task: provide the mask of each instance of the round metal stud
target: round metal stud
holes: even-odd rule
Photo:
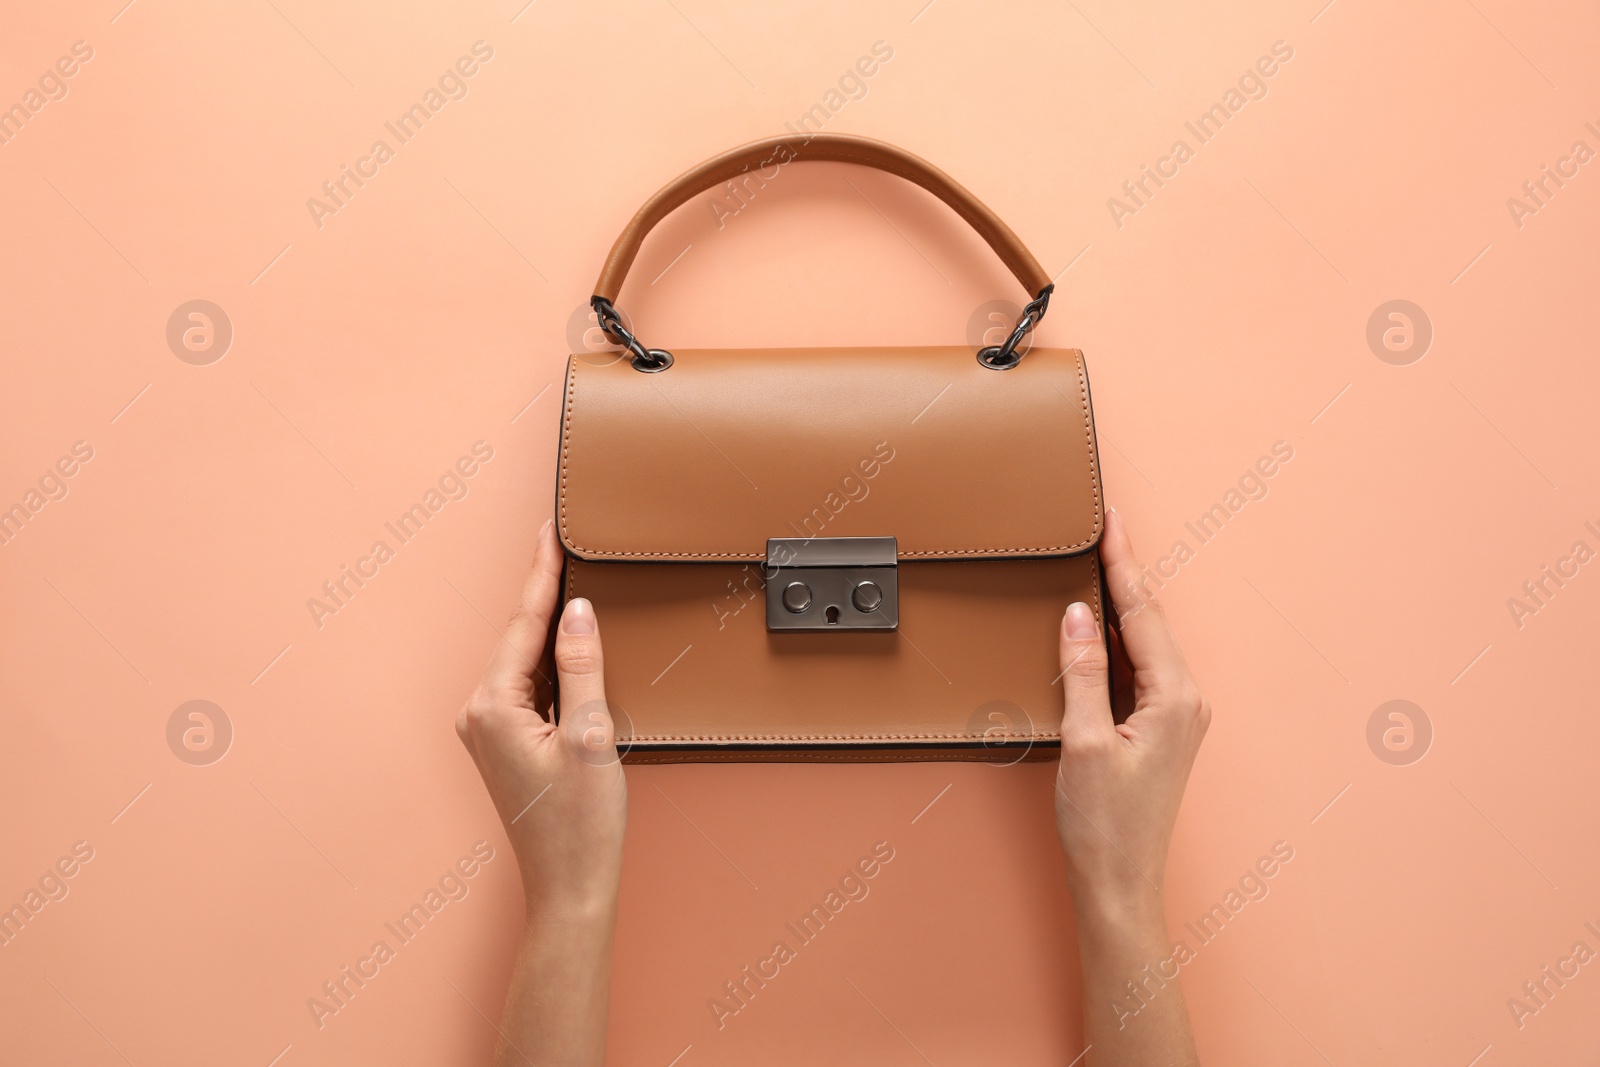
[[[807,610],[811,604],[812,598],[811,590],[804,582],[794,581],[785,587],[782,596],[783,605],[790,613],[799,614]]]
[[[870,581],[864,581],[857,584],[852,592],[852,602],[857,609],[864,613],[873,613],[882,605],[884,599],[882,591],[879,586]]]

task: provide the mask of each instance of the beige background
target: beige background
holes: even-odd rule
[[[29,515],[0,549],[3,598],[0,905],[20,904],[77,841],[94,852],[0,951],[5,1063],[196,1064],[477,1063],[488,1055],[509,966],[519,886],[501,830],[450,725],[509,611],[551,501],[560,369],[604,251],[638,203],[683,167],[800,118],[881,40],[893,55],[837,102],[826,129],[880,136],[943,165],[1008,220],[1061,282],[1040,339],[1089,354],[1108,487],[1152,565],[1184,540],[1193,551],[1162,591],[1216,712],[1176,834],[1168,883],[1175,937],[1281,841],[1294,856],[1182,972],[1204,1058],[1223,1064],[1556,1064],[1588,1062],[1600,1044],[1600,964],[1589,963],[1520,1024],[1506,1002],[1581,942],[1600,952],[1594,709],[1600,564],[1585,563],[1518,619],[1507,602],[1583,543],[1599,551],[1600,469],[1593,454],[1600,163],[1566,163],[1577,140],[1600,152],[1593,6],[1484,0],[1199,5],[902,3],[795,6],[671,2],[402,4],[111,2],[10,8],[0,29],[0,104],[28,115],[0,148],[4,380],[0,505]],[[1075,942],[1050,812],[1050,766],[634,768],[610,1045],[615,1063],[1067,1063],[1080,1053]],[[960,343],[981,304],[1022,295],[980,242],[937,202],[883,174],[797,167],[730,218],[697,199],[651,238],[622,299],[652,344]],[[707,1004],[879,840],[896,856],[821,936],[720,1030]],[[307,1005],[480,840],[495,856],[320,1029]],[[317,623],[307,605],[480,440],[494,456],[350,601]],[[192,699],[217,704],[234,731],[224,759],[196,766],[168,748],[168,719]],[[168,318],[197,298],[220,306],[234,334],[221,360],[193,366],[167,345]],[[481,40],[494,54],[406,144],[385,130]],[[1294,456],[1204,545],[1187,529],[1280,441]],[[1293,53],[1207,144],[1185,130],[1281,41]],[[1420,351],[1369,348],[1368,318],[1392,299],[1418,304],[1434,335]],[[1106,202],[1181,139],[1194,155],[1119,226]],[[383,138],[394,155],[319,226],[306,202]],[[1368,719],[1394,699],[1414,702],[1411,747],[1368,746]],[[1548,165],[1570,175],[1535,213],[1507,206]],[[29,112],[27,95],[80,40],[94,51]],[[45,477],[79,441],[93,454],[60,483]]]

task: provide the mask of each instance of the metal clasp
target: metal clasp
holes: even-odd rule
[[[636,370],[647,373],[657,373],[670,367],[674,361],[672,354],[664,349],[647,349],[625,326],[620,314],[611,302],[597,295],[591,298],[591,306],[595,313],[597,323],[607,338],[625,347],[630,353],[630,363]]]
[[[838,537],[830,538],[772,538],[767,541],[766,586],[767,627],[769,631],[896,630],[898,623],[897,544],[895,537]]]
[[[1035,298],[1024,307],[1023,312],[1008,339],[1000,346],[991,346],[980,349],[976,357],[982,365],[997,370],[1009,370],[1019,365],[1026,352],[1019,352],[1018,347],[1028,334],[1045,315],[1054,287],[1053,283],[1044,287]]]

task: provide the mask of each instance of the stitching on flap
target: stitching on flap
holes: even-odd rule
[[[849,753],[843,749],[826,752],[794,751],[778,751],[768,758],[761,753],[692,751],[676,753],[668,748],[628,752],[621,757],[624,764],[652,764],[714,762],[766,763],[815,762],[841,763],[845,762],[876,763],[927,762],[998,762],[973,750],[954,752],[939,750],[909,753],[904,750],[876,753]],[[1054,749],[1046,747],[1027,751],[1015,762],[1042,762],[1055,757]],[[1034,756],[1035,751],[1051,753],[1045,756]],[[999,753],[1005,750],[990,750]]]
[[[1006,557],[1046,552],[1076,552],[1097,543],[1102,530],[1103,510],[1098,472],[1098,456],[1094,441],[1084,358],[1080,350],[1071,350],[1075,353],[1095,518],[1090,534],[1076,544],[1017,548],[973,548],[908,551],[899,554],[903,557],[945,558],[976,555]],[[581,546],[572,541],[568,532],[567,511],[568,470],[572,445],[571,433],[579,360],[571,356],[569,363],[566,406],[563,423],[560,471],[560,522],[562,537],[575,552],[587,557],[607,557],[621,559],[712,559],[765,560],[765,554],[758,552],[645,552],[615,551]]]
[[[566,402],[563,423],[561,447],[559,507],[562,540],[568,540],[567,517],[567,488],[571,441],[571,423],[577,382],[576,375],[578,361],[575,356],[569,358],[568,380],[566,390]]]
[[[968,742],[981,741],[984,735],[961,733],[886,733],[882,734],[749,734],[681,735],[673,734],[639,735],[627,740],[636,743],[669,742],[794,742],[798,743],[908,741],[959,741]],[[1060,732],[1028,734],[1031,742],[1054,742],[1062,740]]]

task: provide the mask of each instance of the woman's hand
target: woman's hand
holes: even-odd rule
[[[538,707],[546,687],[535,684],[560,590],[563,555],[550,522],[540,532],[534,567],[504,640],[497,646],[485,676],[457,718],[456,731],[475,760],[517,856],[530,912],[609,909],[618,890],[627,792],[603,687],[603,657],[596,615],[588,600],[577,599],[566,605],[555,640],[554,659],[559,706]]]
[[[1126,900],[1160,894],[1168,846],[1190,770],[1210,720],[1210,709],[1191,675],[1163,611],[1146,586],[1120,514],[1109,508],[1101,553],[1126,655],[1132,668],[1133,710],[1120,725],[1114,722],[1108,686],[1108,658],[1102,636],[1087,605],[1071,604],[1062,623],[1061,652],[1066,697],[1061,760],[1056,789],[1058,828],[1068,859],[1074,894]]]
[[[603,1061],[612,932],[614,928],[626,813],[626,788],[603,686],[603,660],[597,618],[587,599],[571,600],[562,614],[554,642],[557,704],[549,705],[547,675],[540,668],[560,590],[563,554],[550,522],[540,532],[534,566],[519,607],[482,680],[456,719],[456,731],[475,761],[516,853],[527,903],[525,928],[508,998],[496,1063],[599,1063]]]
[[[1093,1050],[1089,1064],[1197,1063],[1176,975],[1145,977],[1173,953],[1166,928],[1162,890],[1168,847],[1189,773],[1209,723],[1210,709],[1191,675],[1162,610],[1144,581],[1120,514],[1109,508],[1100,550],[1126,656],[1132,668],[1133,709],[1122,724],[1115,723],[1109,694],[1107,650],[1087,604],[1071,604],[1064,617],[1060,644],[1066,694],[1061,759],[1055,790],[1058,831],[1065,852],[1082,953],[1085,1034]],[[1130,993],[1129,981],[1143,992]]]

